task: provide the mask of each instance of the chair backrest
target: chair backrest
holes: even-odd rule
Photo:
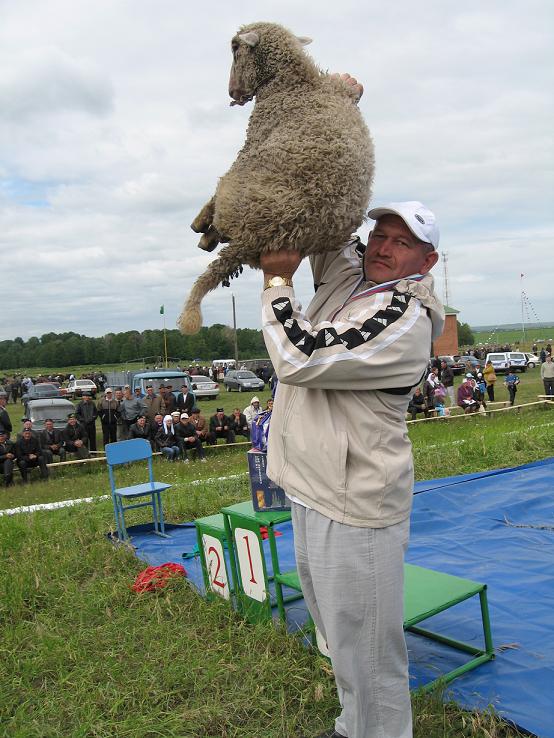
[[[152,455],[152,451],[150,443],[145,439],[132,439],[106,444],[105,449],[107,463],[112,466],[139,460],[151,459]]]
[[[149,478],[150,482],[154,482],[152,463],[152,450],[149,442],[145,439],[130,439],[128,440],[111,443],[105,446],[105,450],[112,496],[115,494],[116,486],[113,467],[119,465],[135,461],[143,460],[147,460]]]

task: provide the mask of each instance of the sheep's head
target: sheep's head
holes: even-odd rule
[[[301,53],[301,47],[312,42],[309,38],[295,36],[285,28],[276,24],[260,23],[243,27],[233,38],[231,44],[233,59],[229,83],[229,94],[232,99],[231,105],[243,105],[254,97],[260,87],[268,83],[296,57]]]

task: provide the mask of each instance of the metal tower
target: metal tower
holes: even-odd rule
[[[443,303],[446,305],[450,305],[449,281],[448,280],[448,252],[441,252],[441,257],[443,264]]]

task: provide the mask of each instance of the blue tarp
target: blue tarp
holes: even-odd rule
[[[487,584],[496,659],[475,669],[449,684],[445,695],[470,709],[482,709],[492,704],[499,714],[522,728],[543,738],[554,738],[554,548],[554,462],[553,458],[518,467],[421,482],[416,485],[412,518],[411,541],[407,557],[409,562]],[[131,530],[138,556],[153,565],[173,560],[186,566],[191,581],[201,589],[202,579],[198,559],[183,560],[182,553],[192,550],[196,542],[194,527],[187,525],[170,527],[171,539],[163,539]],[[408,635],[411,683],[414,687],[461,664],[464,657],[425,638]],[[425,622],[427,627],[477,645],[483,642],[478,599],[473,598]],[[277,539],[283,571],[293,565],[292,534],[290,523],[279,527],[283,535]],[[293,603],[289,614],[301,622],[306,613],[300,603]]]

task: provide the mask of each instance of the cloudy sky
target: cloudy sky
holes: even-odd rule
[[[353,73],[364,83],[365,93],[360,105],[375,142],[377,163],[373,203],[418,198],[436,211],[441,227],[441,249],[448,253],[450,303],[461,311],[460,319],[473,325],[517,322],[520,317],[520,276],[539,320],[554,320],[553,97],[554,3],[550,0],[506,0],[353,2],[348,0],[192,3],[181,0],[0,0],[0,234],[3,311],[2,339],[70,330],[94,336],[114,331],[160,327],[159,305],[165,303],[167,325],[173,327],[191,285],[213,257],[195,248],[198,238],[188,226],[240,149],[251,106],[229,108],[227,86],[230,61],[229,40],[240,25],[259,20],[277,21],[314,40],[308,51],[322,68]],[[238,327],[259,327],[260,272],[247,271],[235,284]],[[231,323],[231,290],[220,288],[204,300],[204,323]],[[304,265],[296,282],[304,304],[311,295],[309,272]],[[443,295],[442,268],[436,267],[437,289]]]

